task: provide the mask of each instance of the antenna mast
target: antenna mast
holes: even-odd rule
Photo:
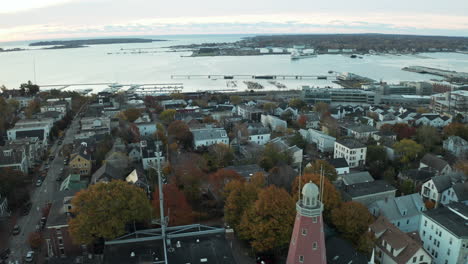
[[[300,203],[301,199],[301,188],[302,172],[302,162],[300,163],[299,172],[299,180],[298,195],[298,200]]]
[[[158,184],[159,196],[160,214],[161,234],[162,236],[164,248],[164,253],[165,263],[167,264],[168,262],[167,255],[166,234],[166,221],[164,215],[164,208],[163,203],[164,199],[163,192],[162,184],[161,171],[161,166],[160,157],[161,157],[159,149],[159,143],[157,146],[157,150],[156,154],[157,158],[157,164]]]
[[[324,183],[324,174],[323,165],[321,165],[320,174],[320,180],[319,185],[320,191],[320,195],[319,197],[321,202],[323,203],[323,191],[324,187],[323,189]]]

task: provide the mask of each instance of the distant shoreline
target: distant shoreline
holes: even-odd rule
[[[74,40],[42,41],[30,43],[29,46],[68,46],[72,47],[90,45],[94,45],[117,44],[140,43],[147,43],[159,41],[166,41],[168,40],[156,39],[132,38],[113,38],[109,39],[96,39]]]

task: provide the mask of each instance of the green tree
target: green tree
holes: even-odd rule
[[[399,189],[402,195],[406,195],[414,193],[414,186],[413,182],[409,180],[406,180],[402,182],[401,183],[399,187],[400,187]]]
[[[278,149],[275,145],[270,143],[266,145],[261,157],[260,162],[260,166],[266,170],[267,172],[271,169],[276,166],[283,165],[291,165],[292,163],[292,156],[286,151]]]
[[[92,185],[86,189],[79,192],[72,200],[72,214],[75,216],[69,220],[69,229],[71,237],[76,244],[90,244],[100,239],[110,240],[126,233],[126,225],[136,222],[145,223],[149,221],[151,217],[151,205],[143,189],[119,180],[115,180],[108,183],[99,183]]]
[[[189,149],[192,147],[193,143],[193,135],[189,128],[187,124],[186,125],[183,121],[177,120],[175,121],[174,121],[168,126],[167,133],[169,137],[168,140],[169,143],[177,143],[178,145],[182,145],[185,149]]]
[[[407,164],[412,161],[416,159],[423,151],[423,146],[410,139],[402,139],[394,144],[393,147],[395,151],[399,156],[400,154],[400,160],[403,164]]]
[[[305,150],[307,143],[306,141],[299,132],[295,132],[293,136],[288,138],[288,143],[291,145],[295,145],[300,148]]]
[[[122,112],[122,115],[124,119],[130,122],[133,122],[140,117],[141,113],[141,110],[139,109],[134,108],[130,108],[125,110]]]
[[[300,110],[307,106],[307,104],[302,100],[298,98],[294,98],[289,101],[289,106],[290,106],[299,110]]]
[[[240,104],[242,100],[240,96],[234,95],[233,96],[229,96],[231,97],[229,98],[231,103],[234,105],[238,105]]]
[[[167,109],[169,110],[165,110],[159,115],[159,119],[164,123],[162,124],[168,125],[175,120],[175,118],[176,110],[172,109]]]
[[[274,111],[274,110],[277,106],[277,104],[272,102],[268,102],[264,104],[263,105],[263,110],[268,113],[272,114]]]
[[[425,125],[418,128],[417,127],[416,134],[416,140],[419,144],[423,145],[426,151],[432,151],[437,144],[440,144],[441,140],[440,133],[435,127],[429,126],[425,126]]]
[[[29,191],[26,187],[25,184],[31,181],[29,177],[20,171],[9,168],[2,168],[0,171],[0,195],[3,197],[7,197],[10,209],[14,209],[18,208],[22,205],[29,200]]]
[[[20,91],[23,96],[26,95],[34,95],[38,93],[40,88],[38,85],[34,84],[33,85],[31,81],[26,82],[28,83],[22,83],[20,86]]]
[[[391,184],[395,184],[396,180],[395,178],[396,176],[395,169],[393,167],[389,167],[383,174],[383,176],[384,180]]]
[[[446,137],[453,136],[458,136],[466,140],[468,140],[468,125],[467,125],[460,123],[454,122],[445,127],[444,126],[443,132]]]
[[[295,204],[292,198],[284,189],[274,186],[270,186],[260,191],[258,196],[258,200],[243,214],[239,229],[241,236],[249,240],[253,249],[257,252],[265,252],[278,251],[284,249],[289,245],[295,216]]]
[[[383,170],[384,171],[388,164],[387,154],[385,149],[383,146],[379,145],[368,145],[367,148],[366,160],[366,164],[368,167],[369,172],[373,175],[378,178],[382,177]]]
[[[321,102],[319,102],[314,105],[314,111],[320,113],[322,115],[328,112],[329,112],[329,105],[327,103]]]
[[[314,160],[316,161],[310,163],[311,166],[305,168],[304,172],[307,173],[316,174],[320,174],[323,170],[324,175],[331,181],[335,181],[337,177],[337,173],[335,167],[326,161],[324,160]]]
[[[344,238],[351,240],[355,245],[357,245],[362,234],[365,234],[369,226],[374,220],[373,216],[369,213],[368,209],[362,204],[358,202],[351,201],[343,203],[340,207],[336,208],[332,211],[332,222],[335,226],[339,232],[343,234]]]

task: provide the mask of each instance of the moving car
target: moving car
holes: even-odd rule
[[[17,235],[20,234],[21,230],[19,226],[20,225],[15,225],[12,232],[13,235]]]
[[[36,187],[40,187],[42,184],[42,179],[38,179],[36,182]]]
[[[25,216],[28,215],[30,210],[32,206],[31,202],[27,202],[22,208],[21,212],[21,216]]]
[[[33,262],[34,256],[34,251],[30,251],[28,252],[27,253],[25,259],[26,262]]]

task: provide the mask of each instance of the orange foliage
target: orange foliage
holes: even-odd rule
[[[183,192],[177,188],[176,184],[166,184],[163,186],[164,200],[164,212],[166,216],[169,216],[169,226],[173,226],[182,225],[193,223],[193,212],[191,207],[188,203],[186,198]],[[153,194],[153,199],[152,204],[156,214],[159,218],[160,213],[159,198],[159,193],[157,185],[155,188],[156,190]]]

